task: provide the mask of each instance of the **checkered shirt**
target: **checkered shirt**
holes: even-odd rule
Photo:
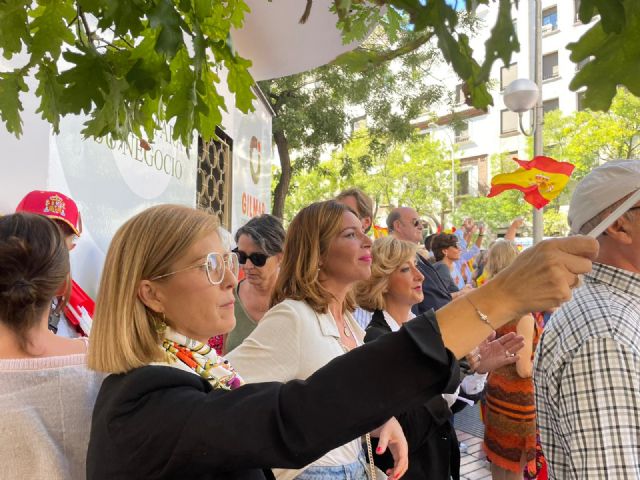
[[[534,369],[535,392],[538,424],[540,430],[543,452],[549,464],[549,478],[554,479],[640,479],[640,275],[607,265],[594,264],[593,271],[585,277],[585,284],[574,291],[573,299],[565,304],[551,318],[541,338],[536,355]]]

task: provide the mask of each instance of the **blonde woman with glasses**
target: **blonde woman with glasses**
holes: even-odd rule
[[[525,253],[514,266],[471,295],[473,303],[458,301],[406,324],[400,331],[336,358],[303,381],[245,384],[231,364],[206,347],[207,338],[233,329],[233,289],[236,283],[237,259],[222,247],[215,217],[187,207],[166,205],[149,208],[126,222],[115,235],[107,253],[99,291],[89,351],[89,367],[110,374],[102,383],[93,414],[86,472],[91,480],[156,478],[161,479],[270,479],[269,468],[301,468],[329,451],[376,428],[394,413],[424,402],[442,390],[455,372],[454,358],[469,352],[491,331],[518,313],[555,306],[568,298],[577,274],[588,271],[597,246],[585,237],[550,241]],[[517,279],[527,274],[527,288],[518,287]]]

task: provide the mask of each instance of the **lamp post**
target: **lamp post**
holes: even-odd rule
[[[533,29],[534,27],[534,42],[535,46],[533,60],[534,81],[527,79],[516,79],[505,88],[503,96],[505,105],[509,110],[518,113],[520,131],[526,136],[533,136],[533,157],[543,155],[543,107],[541,90],[542,86],[542,62],[541,33],[542,13],[540,0],[531,0],[535,11]],[[533,208],[533,244],[537,243],[543,239],[543,213],[542,209]],[[533,120],[528,131],[524,128],[522,120],[523,112],[533,110]]]

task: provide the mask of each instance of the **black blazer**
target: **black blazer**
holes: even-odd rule
[[[417,267],[424,276],[422,287],[424,298],[422,302],[413,306],[412,310],[414,314],[419,315],[433,309],[434,311],[451,302],[452,298],[446,283],[431,264],[418,254],[418,263]]]
[[[442,480],[459,479],[460,461],[460,455],[457,437],[452,422],[452,412],[441,395],[436,395],[425,403],[396,416],[403,429],[409,445],[409,467],[402,480]],[[385,320],[382,311],[376,310],[366,330],[365,343],[370,342],[392,332]],[[374,456],[376,465],[384,471],[393,465],[393,459],[389,453],[382,456]],[[449,382],[441,393],[454,393],[459,383],[459,376],[452,376]]]
[[[456,362],[451,353],[444,348],[434,316],[430,313],[412,320],[400,331],[334,359],[304,381],[296,380],[285,383],[259,383],[246,385],[232,391],[214,390],[208,382],[192,373],[165,366],[149,366],[138,368],[126,374],[110,375],[104,380],[94,408],[87,462],[88,480],[147,479],[257,479],[273,478],[267,468],[301,468],[327,452],[377,427],[389,418],[426,401],[443,390],[452,377],[458,374]]]

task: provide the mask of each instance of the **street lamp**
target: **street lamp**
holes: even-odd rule
[[[520,131],[526,136],[533,136],[533,151],[534,157],[542,155],[543,151],[543,109],[541,89],[542,85],[542,62],[541,33],[542,13],[540,0],[530,0],[530,4],[534,13],[533,32],[535,48],[532,57],[533,62],[534,81],[527,79],[516,79],[505,88],[503,98],[505,105],[509,110],[518,113]],[[542,209],[533,208],[533,243],[535,244],[543,239],[543,213]],[[522,120],[523,113],[532,109],[533,117],[529,132],[524,128]]]
[[[521,78],[513,81],[504,89],[503,98],[505,105],[509,110],[518,113],[520,130],[526,136],[530,136],[534,134],[536,129],[535,118],[532,124],[531,128],[528,132],[524,127],[522,121],[523,113],[533,109],[536,105],[539,95],[539,90],[536,84],[532,80]],[[535,116],[535,109],[533,113]]]

